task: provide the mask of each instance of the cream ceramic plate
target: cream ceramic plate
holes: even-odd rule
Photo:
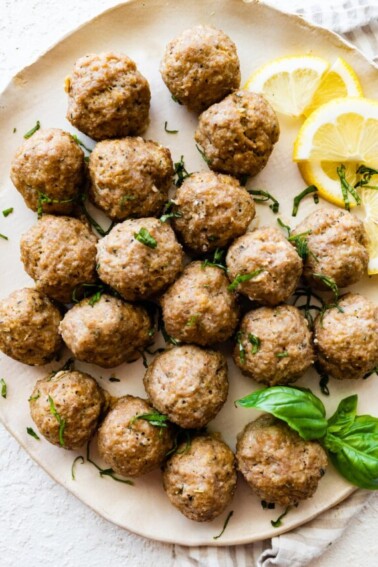
[[[86,53],[108,50],[122,51],[133,58],[150,83],[152,91],[151,123],[146,136],[170,147],[175,161],[183,154],[189,172],[206,168],[192,141],[197,118],[173,102],[158,72],[159,62],[167,42],[185,28],[201,23],[208,23],[223,29],[236,43],[241,61],[242,84],[255,68],[272,58],[292,54],[314,53],[333,61],[341,55],[358,71],[366,96],[375,97],[378,70],[357,51],[333,34],[307,24],[297,17],[289,16],[259,4],[232,0],[148,0],[125,3],[103,14],[65,38],[36,62],[16,76],[1,96],[2,121],[0,128],[0,138],[3,142],[0,157],[0,210],[13,206],[14,214],[5,219],[0,217],[0,232],[9,236],[9,242],[0,240],[1,269],[0,278],[0,297],[6,297],[12,290],[32,284],[19,261],[19,236],[36,221],[36,215],[27,209],[8,176],[10,160],[24,133],[40,120],[43,127],[58,127],[73,131],[65,118],[66,96],[63,90],[64,79],[77,58]],[[51,476],[104,517],[121,526],[149,538],[188,545],[223,545],[243,543],[270,537],[298,526],[345,498],[353,489],[330,468],[314,497],[289,513],[281,529],[273,529],[269,521],[278,516],[279,510],[263,511],[259,500],[240,479],[231,508],[234,514],[222,538],[214,541],[213,536],[219,533],[229,510],[213,522],[201,524],[189,521],[171,506],[162,489],[159,471],[136,480],[134,487],[117,483],[108,478],[101,478],[91,464],[77,464],[75,482],[71,478],[71,465],[77,454],[54,447],[44,440],[36,441],[26,433],[26,427],[32,425],[27,401],[36,380],[51,369],[31,368],[15,362],[0,353],[1,374],[8,384],[8,399],[0,398],[0,413],[3,423],[29,453]],[[283,220],[295,225],[290,215],[292,197],[304,188],[304,183],[291,159],[292,145],[299,123],[281,118],[281,137],[266,168],[251,184],[275,193],[281,203]],[[230,360],[230,390],[228,403],[208,429],[222,432],[225,440],[234,448],[236,435],[248,421],[256,417],[257,412],[233,407],[233,401],[256,389],[256,383],[242,376]],[[308,386],[321,396],[329,412],[333,411],[342,397],[355,392],[359,393],[359,413],[378,414],[378,383],[375,377],[361,382],[330,382],[331,397],[325,398],[319,392],[317,375],[311,373],[299,383]],[[141,362],[115,368],[114,374],[121,379],[121,383],[108,383],[111,372],[79,363],[76,367],[88,370],[114,395],[131,394],[144,396],[142,378],[144,370]],[[357,290],[378,301],[375,278],[358,285]],[[258,206],[259,224],[276,224],[276,218],[268,207]],[[301,206],[298,221],[315,206],[309,198]],[[179,135],[170,135],[164,132],[164,121],[173,129],[179,129]]]

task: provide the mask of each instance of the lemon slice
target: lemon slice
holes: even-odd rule
[[[352,67],[342,58],[338,58],[329,70],[323,75],[310,103],[308,107],[303,111],[306,116],[322,105],[336,98],[345,97],[352,97],[363,96],[362,88],[358,77]]]
[[[308,117],[300,129],[294,145],[293,161],[309,160],[314,161],[335,161],[344,163],[350,161],[361,163],[367,163],[372,167],[377,167],[378,163],[378,101],[359,97],[347,97],[334,100],[321,106]]]
[[[315,185],[318,189],[319,195],[326,200],[340,207],[345,207],[341,187],[340,178],[337,172],[338,167],[342,165],[340,162],[330,162],[326,161],[320,162],[315,162],[305,161],[298,164],[302,177],[308,185]],[[358,164],[351,162],[345,162],[345,178],[350,185],[354,186],[359,179],[357,172]],[[350,209],[356,206],[354,199],[350,196]]]
[[[365,227],[368,237],[368,246],[369,256],[368,273],[369,275],[378,274],[378,190],[365,189],[361,191],[362,201],[365,211],[365,217],[364,221]]]
[[[329,63],[320,57],[308,55],[301,56],[289,56],[276,59],[262,66],[250,76],[244,88],[252,92],[257,92],[263,94],[277,112],[298,117],[303,114],[304,109],[310,105],[313,95],[320,83],[322,76],[329,67]]]

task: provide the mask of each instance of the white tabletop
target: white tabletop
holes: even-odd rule
[[[134,535],[107,522],[50,479],[28,456],[12,437],[0,425],[0,501],[1,505],[0,524],[0,566],[7,567],[50,565],[64,567],[86,566],[91,567],[110,565],[114,567],[143,567],[155,564],[166,567],[173,567],[173,546],[150,541]],[[0,0],[0,92],[14,73],[32,61],[63,35],[102,11],[116,4],[116,0],[95,0],[78,2],[73,0]],[[336,565],[360,567],[376,567],[378,551],[376,529],[376,520],[378,516],[378,495],[373,495],[360,515],[352,521],[344,534],[322,558],[312,563],[310,567],[332,567]]]

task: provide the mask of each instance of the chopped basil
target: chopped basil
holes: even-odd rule
[[[71,134],[72,137],[76,143],[88,152],[91,153],[92,151],[92,149],[88,148],[78,137],[77,135],[73,134]]]
[[[12,207],[9,208],[4,210],[3,209],[2,213],[4,217],[8,217],[12,212],[13,214],[14,208]]]
[[[252,346],[251,350],[251,354],[255,355],[260,349],[261,343],[260,339],[258,337],[251,333],[248,333],[248,340],[251,344]]]
[[[136,240],[137,240],[144,245],[150,248],[154,249],[157,247],[157,243],[156,239],[152,236],[146,228],[142,227],[139,231],[138,233],[134,233],[134,236]]]
[[[339,177],[341,186],[341,190],[345,208],[346,210],[350,211],[350,207],[349,194],[353,197],[357,205],[361,204],[361,199],[358,193],[354,187],[347,181],[345,174],[346,169],[344,164],[337,167],[337,173]]]
[[[49,394],[48,398],[50,409],[51,414],[55,417],[59,425],[59,442],[62,447],[64,447],[64,432],[66,425],[66,420],[61,417],[56,408],[55,405],[54,401],[50,395]]]
[[[127,194],[128,195],[123,195],[120,200],[120,208],[123,209],[125,208],[126,202],[131,201],[137,200],[135,195],[131,195]]]
[[[4,379],[2,377],[0,380],[1,391],[1,396],[4,398],[8,397],[7,396],[7,385]]]
[[[103,229],[99,224],[90,214],[87,209],[85,205],[85,201],[87,197],[86,194],[82,194],[80,200],[80,207],[82,212],[92,227],[96,230],[99,235],[103,237],[109,234],[109,233],[112,229],[117,223],[113,220],[107,229]]]
[[[233,509],[232,511],[230,511],[224,523],[223,529],[221,531],[218,535],[213,537],[214,540],[216,540],[220,538],[223,534],[225,531],[230,520],[234,513]]]
[[[221,269],[227,272],[227,269],[224,263],[224,259],[226,251],[222,249],[218,248],[217,248],[214,253],[213,259],[212,261],[207,259],[202,262],[201,266],[203,269],[207,267],[208,266],[216,267]]]
[[[40,438],[37,434],[33,429],[34,428],[28,427],[26,429],[27,433],[35,439],[38,440],[40,440]]]
[[[35,401],[40,397],[40,393],[39,390],[35,396],[33,396],[31,395],[28,399],[29,402],[34,401]]]
[[[275,528],[277,528],[281,526],[282,524],[282,519],[287,515],[290,510],[290,509],[289,505],[285,510],[276,520],[272,520],[271,523],[271,525]]]
[[[175,203],[171,200],[166,203],[164,207],[163,214],[160,218],[160,222],[164,223],[168,220],[172,218],[181,218],[182,216],[181,212],[177,211],[172,211],[172,207],[173,207]]]
[[[88,442],[87,447],[86,454],[86,458],[87,462],[91,463],[99,472],[100,477],[108,476],[114,480],[115,481],[126,484],[131,485],[135,484],[134,483],[134,482],[128,479],[122,479],[116,476],[115,475],[114,470],[110,468],[106,469],[101,468],[101,467],[90,458],[90,442]]]
[[[244,282],[248,281],[254,278],[264,271],[263,269],[257,269],[253,271],[253,272],[245,274],[238,274],[232,282],[228,287],[228,291],[235,291],[239,285],[240,284]]]
[[[37,210],[37,215],[39,219],[42,216],[43,212],[43,204],[65,204],[74,202],[77,198],[76,197],[68,199],[64,199],[62,200],[50,198],[48,195],[40,191],[38,191]]]
[[[312,253],[308,246],[308,242],[306,236],[310,235],[313,232],[311,230],[295,235],[291,235],[288,237],[288,241],[293,243],[295,246],[298,254],[305,262],[309,255],[313,257],[317,261],[318,261],[317,257]]]
[[[133,425],[136,420],[144,420],[148,422],[152,425],[156,427],[163,428],[167,428],[169,421],[167,416],[162,414],[158,412],[149,413],[137,415],[130,420],[129,425]]]
[[[9,240],[9,238],[3,234],[1,232],[0,234],[0,238],[5,240]]]
[[[196,144],[196,147],[201,156],[207,165],[211,166],[211,161],[206,155],[204,151]]]
[[[370,186],[369,184],[372,176],[377,175],[378,175],[378,170],[362,165],[360,165],[355,172],[363,177],[355,184],[355,188],[362,187],[364,187],[377,190],[378,188],[377,186]]]
[[[41,126],[40,127],[40,122],[41,121],[37,120],[36,125],[24,134],[24,139],[28,139],[33,136],[34,133],[39,130]]]
[[[168,123],[169,122],[165,121],[164,126],[165,132],[169,133],[170,134],[174,134],[178,133],[178,130],[172,130],[168,129]]]
[[[78,461],[81,460],[81,464],[84,464],[84,458],[80,455],[74,459],[71,469],[71,472],[72,480],[76,480],[75,473],[75,466]]]
[[[109,378],[109,382],[120,382],[120,378],[119,380],[118,378],[114,376],[110,376]]]
[[[196,326],[198,319],[200,316],[200,314],[198,313],[189,317],[186,323],[187,328],[188,327],[191,327]]]
[[[171,96],[171,97],[174,102],[180,105],[184,104],[178,100],[172,93]]]
[[[288,351],[281,351],[283,352],[276,353],[275,356],[280,359],[283,358],[285,358],[289,356],[289,355]]]
[[[299,206],[304,197],[305,197],[310,194],[314,193],[314,200],[316,203],[315,198],[315,194],[318,198],[318,188],[314,185],[310,185],[294,198],[293,203],[292,216],[296,216],[298,212]]]
[[[340,295],[338,286],[333,278],[320,273],[314,273],[313,276],[314,278],[318,279],[324,283],[333,292],[335,301],[337,303]]]
[[[312,311],[321,312],[325,307],[325,302],[319,295],[312,291],[310,287],[306,286],[303,286],[296,289],[293,295],[295,299],[294,300],[293,305],[299,309],[304,311],[304,315],[309,325],[309,329],[313,329],[314,323],[314,316]],[[305,303],[303,304],[297,305],[298,300],[299,301],[305,298]],[[320,303],[320,306],[313,303],[314,300]]]
[[[273,197],[270,193],[263,190],[251,189],[247,189],[247,190],[253,197],[255,202],[258,203],[262,203],[270,201],[272,202],[269,206],[269,207],[275,214],[279,212],[280,203]]]
[[[182,155],[179,162],[174,163],[174,170],[176,178],[174,181],[176,187],[180,187],[186,178],[190,177],[192,175],[186,169],[183,155]]]

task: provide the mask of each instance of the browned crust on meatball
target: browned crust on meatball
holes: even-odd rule
[[[10,175],[13,183],[24,199],[27,206],[34,211],[41,210],[46,213],[69,214],[72,210],[84,180],[84,153],[69,133],[56,128],[38,130],[31,138],[24,141],[22,145],[17,149],[12,161]],[[53,202],[48,202],[47,197]]]
[[[341,298],[337,306],[327,309],[324,315],[318,316],[315,322],[315,345],[319,364],[326,373],[337,379],[360,379],[375,369],[378,364],[378,307],[368,299],[358,294],[349,293]]]
[[[302,270],[302,261],[297,252],[284,236],[280,230],[272,227],[265,227],[247,233],[235,240],[229,249],[226,258],[229,280],[233,281],[238,275],[250,274],[257,270],[263,270],[251,279],[240,283],[237,287],[237,291],[260,303],[273,306],[287,300],[292,294],[297,286]]]
[[[217,267],[207,266],[198,261],[187,265],[182,275],[168,290],[161,299],[164,323],[167,333],[176,339],[185,342],[204,346],[227,340],[232,334],[238,322],[239,312],[235,294],[228,290],[229,283],[223,271]]]
[[[324,474],[327,467],[327,457],[325,451],[317,441],[305,441],[284,423],[269,415],[264,415],[248,424],[238,436],[236,453],[237,467],[249,485],[260,499],[283,506],[295,506],[302,500],[312,497],[316,490],[320,479]]]
[[[115,226],[108,235],[98,242],[97,267],[100,278],[106,283],[118,291],[125,299],[130,301],[148,298],[161,292],[174,281],[183,268],[183,253],[171,227],[154,218],[144,218],[127,220]],[[135,236],[144,227],[157,242],[156,248],[152,248],[137,240]]]
[[[25,364],[32,365],[44,365],[51,361],[63,345],[58,332],[59,325],[62,315],[58,308],[42,293],[34,289],[26,288],[12,292],[8,297],[0,300],[0,350],[10,357]]]
[[[151,340],[149,332],[151,328],[151,322],[147,312],[144,308],[130,304],[104,293],[99,300],[93,303],[91,298],[84,299],[67,312],[62,321],[59,329],[65,343],[78,360],[98,365],[105,368],[112,368],[124,362],[131,362],[137,360],[141,355],[144,349]]]
[[[369,258],[367,248],[367,235],[363,223],[358,218],[347,211],[336,209],[330,209],[320,208],[313,212],[300,223],[293,232],[294,235],[311,231],[306,237],[310,252],[304,263],[304,276],[312,286],[322,289],[328,289],[320,279],[313,276],[319,274],[333,278],[339,288],[351,285],[360,280],[367,272]]]
[[[295,381],[302,376],[314,361],[314,353],[312,345],[312,337],[306,320],[298,308],[287,305],[282,305],[274,308],[261,307],[246,314],[242,320],[238,336],[238,342],[235,346],[233,357],[236,364],[244,373],[257,381],[271,386],[279,384],[287,384]],[[259,346],[254,348],[250,340],[251,335],[259,341]]]
[[[136,64],[126,55],[110,52],[97,54],[89,54],[77,60],[67,83],[68,101],[67,119],[77,128],[95,140],[101,140],[109,138],[120,138],[130,135],[140,135],[146,130],[149,120],[148,116],[151,98],[149,84],[137,69]]]
[[[106,416],[98,432],[98,447],[100,455],[104,460],[115,472],[124,476],[138,477],[159,467],[168,452],[173,446],[174,437],[172,427],[157,427],[142,419],[134,419],[138,416],[157,412],[148,402],[140,398],[128,395],[119,399]]]
[[[201,254],[219,248],[227,247],[231,241],[245,233],[249,224],[255,215],[255,206],[252,198],[236,179],[226,175],[203,171],[193,174],[185,180],[174,196],[174,212],[182,216],[172,219],[173,227],[185,246],[193,251]]]
[[[53,375],[49,375],[37,381],[29,401],[31,416],[39,431],[50,443],[68,449],[78,449],[88,442],[97,427],[105,401],[102,391],[94,378],[87,374],[79,371],[73,370],[69,371],[61,371]],[[64,424],[63,431],[59,435],[60,424],[51,407],[54,407]],[[63,445],[59,442],[62,437]]]
[[[192,439],[189,449],[184,444],[179,447],[177,452],[166,462],[163,472],[163,486],[171,503],[190,519],[198,522],[211,521],[222,513],[231,501],[236,487],[237,478],[235,468],[235,458],[230,448],[221,440],[208,436],[201,436]]]
[[[198,128],[195,133],[195,139],[202,147],[210,168],[214,170],[239,177],[244,175],[253,176],[260,172],[266,165],[275,144],[279,137],[279,125],[275,112],[266,100],[258,94],[240,90],[231,94],[219,103],[213,105],[200,115]]]
[[[26,272],[35,280],[37,288],[52,298],[63,303],[70,303],[72,299],[72,294],[76,286],[85,283],[92,283],[96,281],[96,245],[97,239],[87,226],[78,220],[70,217],[57,217],[50,215],[45,215],[22,236],[20,241],[21,257]]]
[[[226,401],[228,392],[227,363],[225,358],[220,352],[205,350],[193,345],[185,345],[173,348],[158,355],[149,366],[144,377],[144,386],[153,406],[162,413],[168,416],[169,420],[184,428],[200,429],[215,417]]]
[[[160,67],[163,80],[175,99],[197,113],[201,112],[213,104],[221,100],[240,85],[240,65],[235,44],[224,32],[211,26],[198,25],[183,32],[177,37],[169,42],[166,48]]]
[[[156,142],[135,138],[128,137],[121,140],[106,140],[97,144],[90,157],[89,164],[89,172],[91,180],[89,195],[91,201],[108,215],[111,219],[122,220],[131,217],[140,217],[159,216],[168,197],[168,191],[172,183],[173,167],[170,151]]]

